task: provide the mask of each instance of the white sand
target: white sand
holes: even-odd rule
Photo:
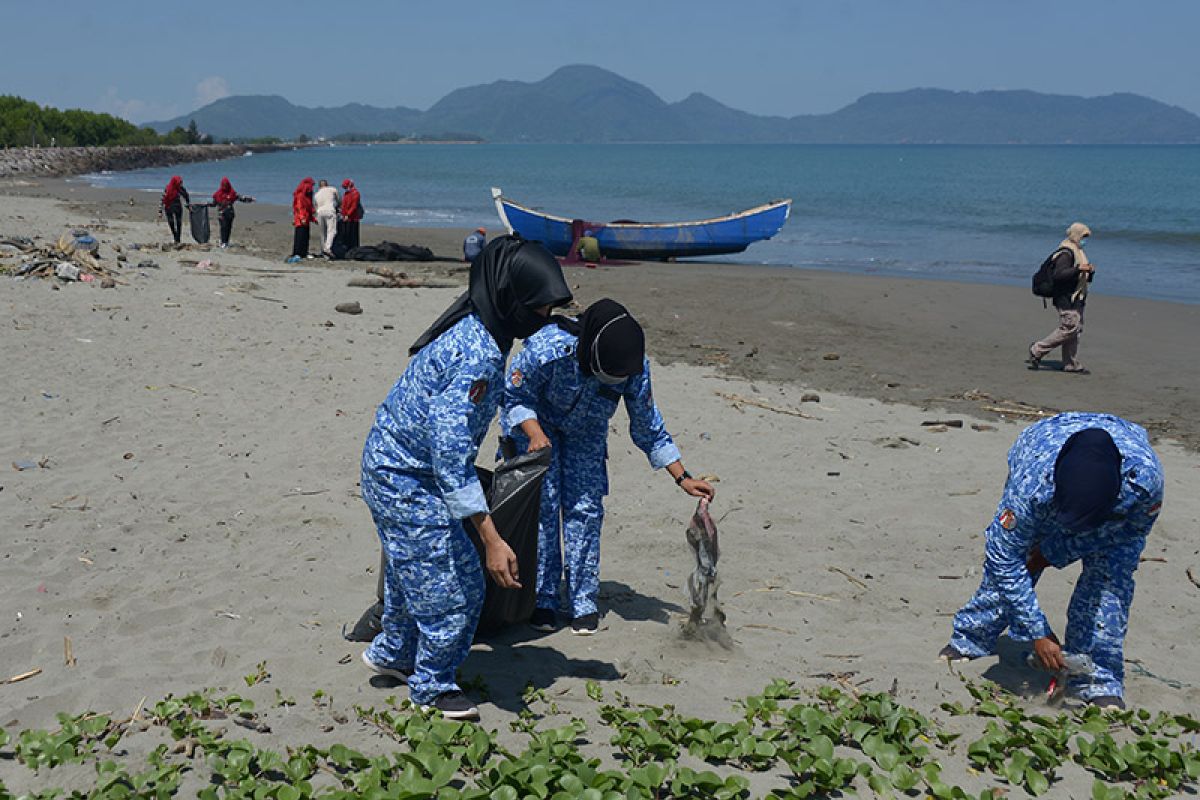
[[[456,292],[347,289],[347,273],[304,264],[295,268],[214,250],[221,275],[179,266],[174,257],[151,253],[162,269],[128,273],[129,285],[113,289],[0,279],[3,366],[0,377],[0,679],[40,666],[40,676],[0,689],[0,723],[11,730],[52,724],[55,711],[130,711],[143,699],[210,686],[246,691],[242,677],[266,660],[271,680],[246,692],[269,708],[276,689],[301,701],[272,720],[280,742],[340,740],[367,749],[382,747],[367,729],[353,722],[323,734],[329,716],[307,701],[314,689],[329,692],[337,708],[380,703],[396,690],[375,688],[339,630],[373,600],[378,543],[366,507],[356,495],[361,447],[377,406],[405,364],[407,346]],[[686,713],[728,718],[730,700],[759,690],[774,676],[818,686],[824,673],[848,673],[867,690],[886,690],[897,680],[900,699],[925,713],[966,693],[934,656],[950,635],[950,616],[975,590],[982,558],[982,531],[995,511],[1005,472],[1004,456],[1020,426],[930,433],[919,426],[936,412],[823,393],[822,402],[799,404],[801,394],[821,387],[755,385],[725,379],[704,368],[671,365],[653,372],[658,401],[694,475],[717,475],[722,588],[734,650],[680,641],[685,577],[691,566],[683,531],[693,506],[664,473],[652,473],[628,437],[622,411],[610,439],[611,486],[603,549],[604,630],[589,640],[564,631],[539,639],[520,631],[473,651],[463,670],[486,680],[485,724],[507,728],[527,680],[549,688],[566,712],[586,714],[585,677],[645,702],[673,703]],[[1198,590],[1184,572],[1199,565],[1200,456],[1168,443],[1158,447],[1167,473],[1166,505],[1143,563],[1127,643],[1129,702],[1194,713],[1200,704]],[[49,235],[85,223],[50,201],[0,197],[0,232]],[[1045,578],[1040,595],[1060,633],[1075,568]],[[1041,676],[986,659],[963,669],[1017,689]],[[145,223],[120,223],[99,233],[102,242],[156,241],[162,232]],[[754,408],[736,409],[717,393],[734,393],[821,417],[810,421]],[[1091,778],[1070,770],[1060,787],[1089,791]],[[892,450],[874,440],[902,435],[921,445]],[[362,316],[335,314],[335,303],[359,299]],[[15,472],[9,462],[48,459],[46,468]],[[78,665],[63,666],[63,640],[70,636]]]

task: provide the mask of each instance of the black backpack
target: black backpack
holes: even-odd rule
[[[1070,253],[1074,262],[1074,254],[1069,248],[1060,247],[1046,258],[1032,277],[1032,293],[1036,296],[1044,298],[1052,298],[1061,293],[1058,289],[1059,282],[1054,277],[1056,259],[1063,252]]]

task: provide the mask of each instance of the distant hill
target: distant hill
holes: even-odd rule
[[[401,132],[411,129],[422,118],[422,111],[403,107],[386,109],[354,103],[334,108],[310,108],[294,105],[279,95],[243,95],[223,98],[183,116],[167,121],[146,123],[155,130],[163,133],[179,126],[186,127],[194,118],[199,129],[219,139],[246,139],[269,136],[292,140],[304,135],[315,138],[346,133],[368,133]]]
[[[304,108],[277,96],[240,96],[224,98],[184,116],[149,125],[162,133],[195,119],[200,130],[219,139],[273,136],[292,140],[303,134],[313,138],[349,133],[435,135],[450,132],[470,133],[494,142],[690,142],[1048,144],[1200,143],[1200,116],[1133,93],[1090,98],[1021,91],[956,92],[932,88],[869,94],[832,114],[783,117],[753,115],[724,105],[700,92],[674,104],[665,102],[645,86],[598,67],[579,65],[564,67],[539,82],[502,81],[454,90],[425,111],[402,107],[388,109],[356,104],[332,108]]]

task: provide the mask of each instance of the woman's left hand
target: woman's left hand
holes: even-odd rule
[[[715,498],[715,489],[711,484],[703,480],[692,478],[685,478],[680,484],[680,488],[688,494],[694,497],[704,497],[711,501]]]

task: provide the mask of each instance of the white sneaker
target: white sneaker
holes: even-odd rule
[[[362,651],[361,658],[366,667],[374,673],[394,678],[406,685],[411,673],[378,665],[369,659],[366,650]]]

